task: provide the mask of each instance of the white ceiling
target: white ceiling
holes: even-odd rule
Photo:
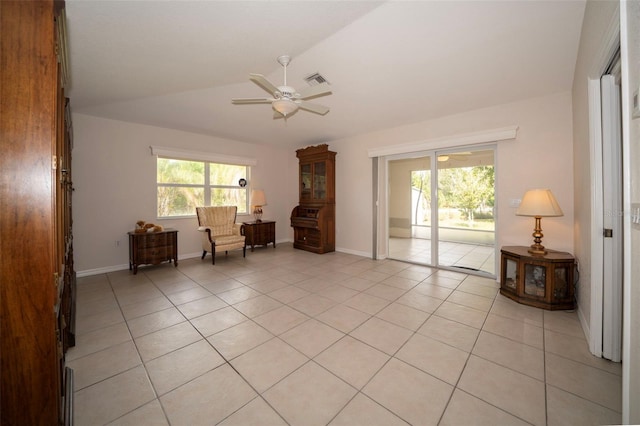
[[[254,143],[298,147],[402,125],[512,101],[571,90],[585,2],[568,0],[460,1],[198,1],[178,0],[168,1],[66,0],[71,70],[70,96],[74,112],[183,130]],[[325,117],[301,110],[286,120],[274,120],[270,104],[232,105],[231,98],[269,96],[262,89],[248,80],[248,73],[261,73],[276,85],[282,84],[282,69],[275,58],[288,53],[293,59],[287,70],[288,84],[299,89],[308,85],[302,78],[317,71],[330,82],[333,94],[313,100],[332,109]]]

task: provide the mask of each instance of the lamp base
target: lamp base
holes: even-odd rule
[[[541,216],[535,216],[535,226],[534,231],[532,235],[534,238],[534,245],[533,243],[527,251],[533,255],[543,255],[547,254],[547,250],[545,248],[541,243],[543,235],[541,227]]]
[[[529,253],[533,255],[538,255],[542,256],[547,254],[548,252],[545,248],[545,247],[540,244],[532,244],[528,250]]]
[[[255,222],[262,222],[261,218],[263,214],[262,208],[260,207],[255,207],[253,213],[255,220]]]

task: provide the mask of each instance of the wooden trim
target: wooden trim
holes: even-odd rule
[[[235,165],[254,166],[258,164],[257,160],[253,158],[232,156],[208,152],[185,150],[171,147],[151,146],[150,145],[151,155],[177,159],[200,161],[205,161]]]
[[[488,130],[471,133],[447,136],[413,143],[394,145],[369,149],[368,154],[369,157],[379,157],[397,154],[404,154],[414,152],[456,147],[483,144],[500,141],[513,140],[517,137],[518,125],[508,127]]]

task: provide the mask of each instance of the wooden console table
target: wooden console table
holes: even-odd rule
[[[551,250],[545,255],[533,255],[528,252],[528,247],[514,246],[508,246],[501,249],[501,284],[500,293],[520,303],[550,310],[574,309],[575,305],[574,298],[574,277],[575,259],[570,253]]]
[[[276,221],[258,221],[244,222],[243,223],[244,234],[246,238],[246,244],[251,246],[251,250],[253,253],[255,245],[262,245],[266,246],[270,243],[273,243],[273,247],[276,248],[275,229]]]
[[[178,261],[177,254],[178,250],[177,237],[177,230],[171,229],[165,229],[164,231],[149,233],[142,233],[128,232],[129,238],[129,269],[137,274],[138,265],[149,264],[157,265],[165,261],[173,261],[175,266],[178,267]]]

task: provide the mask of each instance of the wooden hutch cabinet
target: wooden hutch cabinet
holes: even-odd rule
[[[501,284],[500,293],[520,303],[550,310],[574,309],[575,305],[574,300],[574,278],[575,258],[569,253],[550,250],[544,255],[533,255],[528,252],[528,247],[513,246],[501,248]]]
[[[335,251],[335,160],[336,152],[328,151],[328,145],[324,144],[297,150],[296,155],[299,160],[299,205],[294,208],[291,214],[291,225],[294,229],[294,247],[316,253],[323,253]]]
[[[0,197],[4,202],[0,214],[0,226],[2,230],[0,266],[0,310],[2,317],[0,324],[0,425],[55,425],[72,423],[73,374],[65,365],[65,350],[74,344],[75,286],[71,209],[72,179],[71,172],[72,130],[68,100],[64,97],[68,79],[68,63],[66,59],[64,1],[43,0],[39,1],[0,1],[0,49],[3,59],[0,84],[2,151]]]

